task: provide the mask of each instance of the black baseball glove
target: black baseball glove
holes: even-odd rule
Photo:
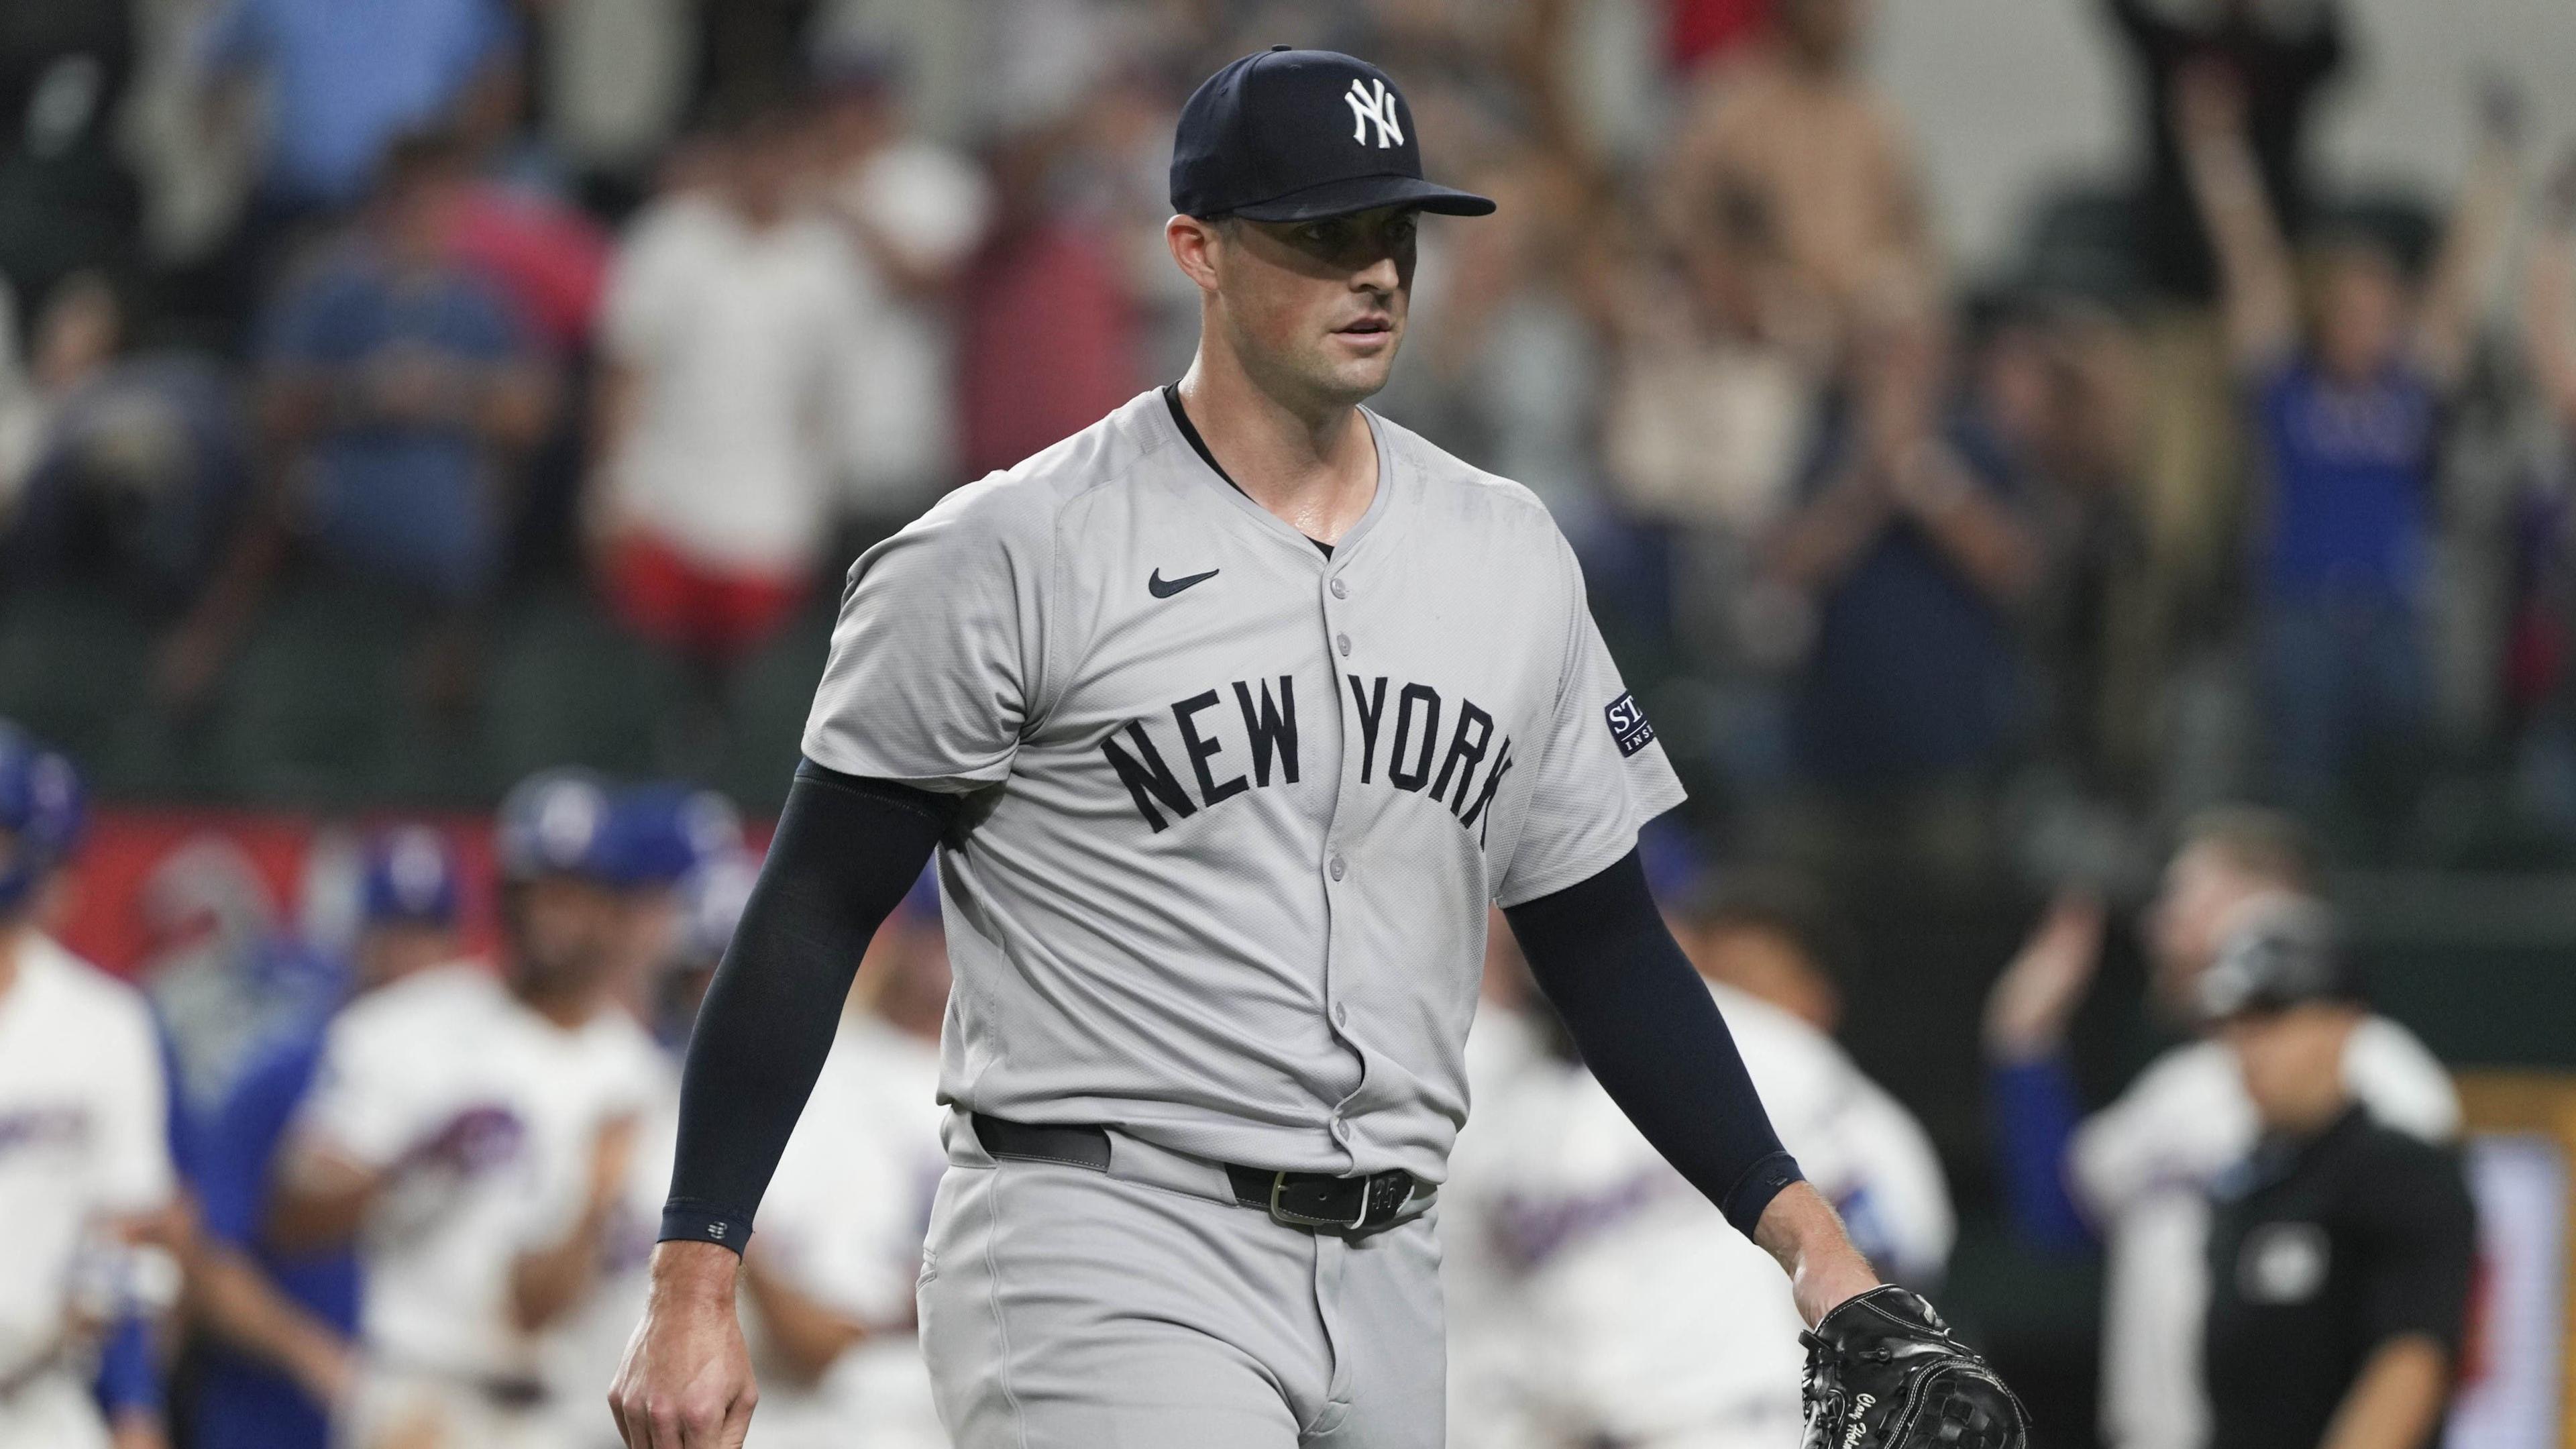
[[[1884,1285],[1840,1304],[1801,1339],[1808,1351],[1803,1390],[1806,1424],[1803,1449],[2028,1449],[2028,1421],[2020,1402],[1980,1357],[1957,1340],[1928,1302],[1906,1289]]]

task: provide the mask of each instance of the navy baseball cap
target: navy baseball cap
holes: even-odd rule
[[[1347,54],[1280,47],[1236,59],[1195,90],[1180,113],[1170,174],[1170,200],[1176,212],[1203,219],[1230,216],[1273,222],[1314,220],[1399,204],[1451,215],[1486,215],[1497,209],[1491,199],[1426,181],[1410,108],[1382,71]]]

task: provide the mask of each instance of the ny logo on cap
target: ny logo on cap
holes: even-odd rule
[[[1383,79],[1364,80],[1355,78],[1351,82],[1348,93],[1343,97],[1354,115],[1353,141],[1366,145],[1368,127],[1373,122],[1376,128],[1376,147],[1384,149],[1400,145],[1405,141],[1396,110],[1396,96]]]

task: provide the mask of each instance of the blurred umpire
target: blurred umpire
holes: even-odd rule
[[[2251,906],[2200,983],[2200,1011],[2235,1058],[2264,1131],[2253,1154],[2214,1185],[2204,1366],[2212,1407],[2211,1449],[2413,1449],[2432,1440],[2449,1395],[2467,1310],[2476,1244],[2474,1210],[2457,1155],[2376,1123],[2354,1098],[2341,1066],[2346,1042],[2366,1012],[2325,908],[2286,896]]]

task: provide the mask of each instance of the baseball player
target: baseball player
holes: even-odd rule
[[[962,489],[854,565],[779,834],[692,1038],[653,1296],[610,1398],[632,1447],[740,1445],[756,1392],[734,1305],[740,1253],[869,937],[936,847],[954,986],[941,1047],[948,1158],[925,1247],[917,1304],[941,1422],[963,1449],[1075,1446],[1437,1446],[1445,1437],[1436,1193],[1468,1101],[1461,1059],[1494,902],[1607,1090],[1677,1170],[1785,1267],[1819,1348],[1810,1366],[1813,1425],[1837,1444],[2021,1442],[2019,1407],[1918,1297],[1880,1283],[1774,1134],[1720,1015],[1661,922],[1636,857],[1637,828],[1683,794],[1591,621],[1574,555],[1534,494],[1462,464],[1359,405],[1386,383],[1406,322],[1420,214],[1483,215],[1492,202],[1424,180],[1412,113],[1384,73],[1347,55],[1280,48],[1227,65],[1185,104],[1173,158],[1169,252],[1202,297],[1201,345],[1187,375],[1012,469]]]
[[[586,776],[565,771],[524,782],[504,804],[496,833],[507,953],[498,974],[468,963],[422,971],[353,1005],[330,1026],[313,1090],[289,1132],[266,1234],[278,1251],[304,1251],[355,1238],[365,1282],[360,1335],[368,1370],[347,1416],[347,1439],[361,1449],[552,1449],[565,1443],[541,1375],[550,1336],[588,1297],[658,1061],[650,1036],[611,999],[623,918],[606,787]]]
[[[136,993],[68,953],[41,929],[48,883],[75,845],[83,818],[79,782],[69,761],[0,720],[0,1221],[8,1223],[8,1245],[0,1253],[0,1449],[101,1449],[110,1442],[89,1381],[101,1340],[109,1326],[143,1308],[166,1307],[177,1287],[175,1262],[165,1250],[174,1183],[167,1138],[167,1084],[150,1013]]]
[[[1711,1220],[1712,1211],[1629,1124],[1592,1074],[1574,1068],[1556,1075],[1553,1102],[1512,1104],[1528,1129],[1501,1168],[1513,1187],[1491,1203],[1486,1224],[1446,1223],[1494,1238],[1520,1272],[1505,1320],[1537,1346],[1525,1359],[1544,1371],[1523,1373],[1509,1387],[1548,1444],[1609,1443],[1628,1449],[1752,1449],[1795,1442],[1800,1426],[1798,1323],[1790,1295],[1762,1254]],[[1914,1284],[1937,1281],[1956,1231],[1945,1183],[1927,1138],[1897,1107],[1903,1132],[1889,1135],[1885,1096],[1832,1040],[1781,1008],[1714,980],[1708,985],[1784,1143],[1889,1275]]]
[[[2209,1412],[2199,1364],[2209,1283],[2203,1254],[2209,1231],[2208,1189],[2215,1178],[2252,1152],[2259,1132],[2256,1111],[2224,1046],[2206,1039],[2174,1047],[2149,1064],[2113,1104],[2078,1125],[2075,1085],[2064,1054],[2065,1031],[2099,961],[2103,923],[2099,905],[2074,897],[2058,905],[1992,989],[1985,1028],[2007,1190],[2024,1233],[2077,1242],[2096,1230],[2106,1251],[2102,1432],[2114,1449],[2197,1449],[2208,1441]],[[2236,808],[2210,812],[2188,827],[2144,923],[2153,971],[2152,1004],[2167,1020],[2190,1021],[2201,979],[2226,935],[2245,914],[2316,889],[2316,868],[2297,826],[2267,812]],[[2404,1026],[2366,1013],[2344,1046],[2343,1067],[2356,1096],[2382,1124],[2437,1144],[2457,1136],[2458,1099],[2445,1068]]]
[[[279,1147],[314,1083],[332,1017],[318,1013],[255,1056],[199,1136],[189,1169],[204,1225],[192,1271],[196,1317],[210,1339],[193,1393],[189,1442],[196,1449],[326,1449],[332,1409],[347,1399],[355,1383],[360,1283],[356,1254],[346,1242],[301,1255],[276,1252],[262,1239]],[[434,828],[411,824],[378,832],[364,846],[360,876],[361,927],[351,950],[350,983],[360,995],[459,961],[465,952],[458,934],[460,867],[452,845]]]

